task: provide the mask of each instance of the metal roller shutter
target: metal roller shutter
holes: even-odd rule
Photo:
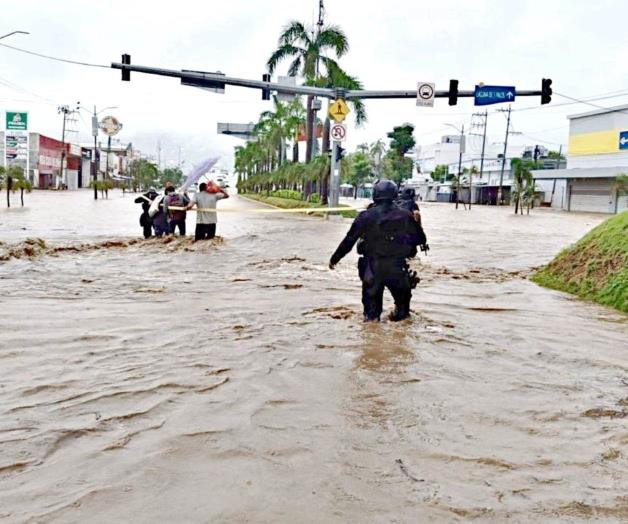
[[[613,201],[611,184],[608,179],[591,179],[581,180],[575,179],[572,184],[570,194],[570,211],[609,213],[615,212],[611,207]]]

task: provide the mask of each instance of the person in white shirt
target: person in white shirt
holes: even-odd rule
[[[217,218],[216,205],[218,200],[229,198],[229,195],[222,188],[212,181],[208,183],[201,183],[198,190],[192,197],[187,209],[191,209],[196,205],[198,210],[197,213],[197,220],[195,232],[195,241],[215,238]]]

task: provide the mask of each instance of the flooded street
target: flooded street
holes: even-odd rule
[[[469,211],[442,204],[422,204],[423,221],[432,251],[415,263],[423,280],[414,293],[412,322],[362,324],[355,251],[329,272],[329,258],[351,221],[254,212],[260,206],[236,197],[219,205],[218,240],[196,245],[187,240],[138,242],[140,206],[118,192],[94,203],[87,191],[70,193],[37,192],[25,196],[27,208],[0,209],[0,253],[18,245],[9,260],[0,262],[0,293],[3,316],[0,334],[0,522],[184,522],[402,522],[571,522],[628,520],[628,327],[626,315],[536,286],[524,277],[606,217],[535,209],[530,216],[514,216],[511,209],[476,207]],[[32,257],[22,256],[26,238],[44,239]],[[195,213],[188,214],[188,232],[193,232]]]

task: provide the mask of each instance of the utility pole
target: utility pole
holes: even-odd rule
[[[508,138],[510,130],[511,110],[511,106],[509,105],[507,110],[498,110],[503,112],[504,111],[508,113],[507,120],[507,124],[505,137],[503,154],[498,191],[497,196],[497,205],[503,205],[503,197],[502,193],[503,189],[503,178],[505,166],[506,161],[507,151]]]
[[[461,166],[462,162],[462,158],[464,150],[464,139],[465,141],[464,132],[464,124],[463,124],[460,131],[459,156],[458,173],[457,180],[456,203],[456,209],[458,209],[459,205],[461,185],[462,168]]]
[[[483,132],[481,136],[483,137],[482,145],[482,149],[480,163],[480,179],[482,179],[483,175],[484,162],[485,156],[485,151],[487,131],[487,126],[488,112],[486,109],[484,113],[475,113],[472,115],[483,119],[483,123],[476,126],[483,128]],[[472,189],[471,179],[472,173],[470,173],[470,193]],[[469,208],[471,208],[471,199],[470,197]]]
[[[92,120],[92,134],[94,139],[93,162],[93,178],[94,196],[94,200],[98,200],[97,186],[97,178],[98,168],[97,164],[98,160],[97,148],[98,124],[98,118],[96,109],[96,105],[94,105],[94,108]]]
[[[66,122],[67,116],[70,111],[69,107],[66,105],[58,107],[58,113],[63,114],[62,137],[61,167],[60,170],[61,186],[65,183],[67,176],[67,170],[64,165],[66,156],[66,147],[65,140],[66,126]]]

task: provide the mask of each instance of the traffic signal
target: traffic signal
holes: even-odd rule
[[[345,155],[346,151],[342,146],[338,145],[336,148],[336,157],[335,159],[337,163],[340,162],[341,162]]]
[[[121,77],[122,81],[130,81],[130,71],[126,69],[122,69],[121,73]],[[131,64],[131,58],[129,54],[123,54],[122,57],[122,64],[129,65]]]
[[[547,79],[543,78],[542,81],[541,100],[541,104],[547,104],[551,102],[551,96],[553,92],[551,87],[552,81],[551,79]]]
[[[270,100],[270,89],[262,89],[262,100]],[[263,74],[262,81],[265,82],[270,82],[271,80],[271,75],[269,74]]]
[[[458,93],[458,89],[459,81],[454,79],[450,79],[449,89],[448,102],[450,106],[452,106],[457,105]]]

